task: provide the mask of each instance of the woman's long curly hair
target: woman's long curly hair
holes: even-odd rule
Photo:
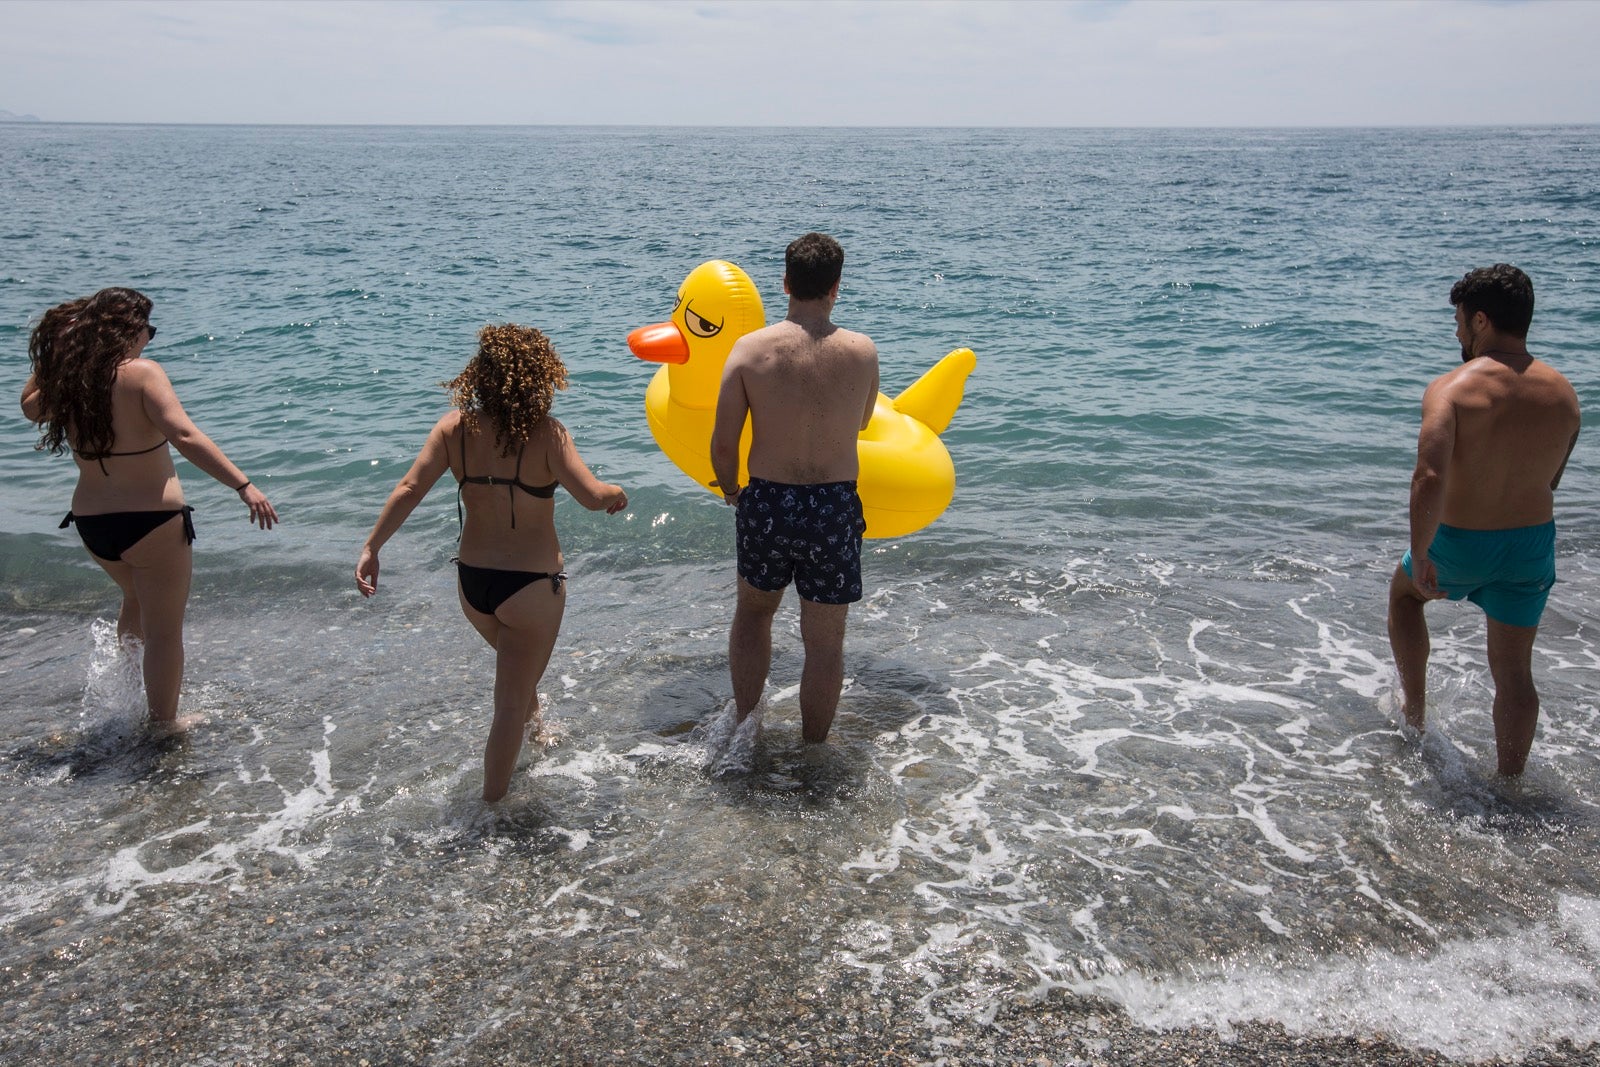
[[[88,459],[100,458],[111,451],[114,439],[112,423],[112,389],[118,367],[129,358],[130,351],[148,325],[152,302],[141,293],[127,288],[106,288],[92,296],[71,301],[48,310],[33,331],[29,345],[31,368],[40,394],[45,417],[36,449],[59,453],[69,446]]]
[[[467,431],[477,431],[479,418],[487,420],[505,457],[510,455],[513,448],[527,441],[551,408],[555,392],[567,387],[567,370],[548,339],[540,330],[513,324],[485,326],[480,332],[478,352],[456,379],[441,383],[451,394],[454,405],[461,411]]]

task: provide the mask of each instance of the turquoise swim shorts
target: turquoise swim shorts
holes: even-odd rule
[[[1466,598],[1481,607],[1490,618],[1511,626],[1537,627],[1550,591],[1556,580],[1554,557],[1555,525],[1553,521],[1538,525],[1498,530],[1470,530],[1441,524],[1427,554],[1437,570],[1438,586],[1452,601]],[[1408,576],[1412,576],[1412,557],[1408,549],[1400,563]]]

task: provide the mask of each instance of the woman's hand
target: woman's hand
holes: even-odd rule
[[[626,493],[621,487],[613,484],[607,484],[602,495],[606,501],[604,508],[607,514],[615,514],[625,509],[628,504]]]
[[[369,598],[376,593],[379,569],[379,558],[377,552],[368,547],[364,547],[359,558],[355,573],[356,584],[363,596]]]
[[[264,530],[270,530],[279,520],[277,513],[263,492],[248,482],[238,490],[241,499],[249,508],[250,520]]]

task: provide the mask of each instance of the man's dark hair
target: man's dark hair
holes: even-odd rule
[[[814,300],[826,297],[840,279],[844,257],[843,249],[835,239],[825,234],[812,231],[793,241],[786,250],[786,278],[790,295],[797,300]]]
[[[1472,270],[1454,284],[1450,292],[1450,304],[1460,306],[1468,317],[1480,311],[1484,313],[1497,331],[1522,339],[1526,339],[1534,309],[1534,292],[1530,278],[1517,267],[1502,263],[1489,267]]]

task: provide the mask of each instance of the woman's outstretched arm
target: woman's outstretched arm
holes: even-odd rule
[[[449,467],[446,438],[459,422],[459,412],[450,412],[433,427],[413,464],[389,495],[372,530],[364,543],[355,572],[356,583],[363,596],[371,598],[377,591],[379,568],[379,553],[384,544],[397,532],[415,508]]]
[[[249,509],[250,519],[263,529],[270,529],[279,519],[274,507],[262,492],[187,415],[166,374],[159,364],[147,359],[136,359],[124,364],[120,373],[136,376],[146,415],[183,457],[200,470],[236,492]]]
[[[570,434],[559,421],[549,418],[550,429],[554,436],[549,453],[551,469],[561,484],[576,501],[589,510],[604,510],[609,514],[615,514],[627,507],[627,497],[621,486],[602,482],[592,473],[582,459]]]

